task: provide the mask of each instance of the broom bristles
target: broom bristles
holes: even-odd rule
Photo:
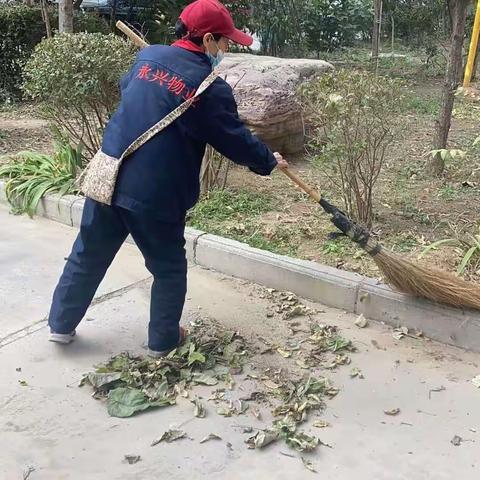
[[[450,273],[436,269],[428,268],[421,264],[414,263],[383,249],[372,258],[384,275],[387,282],[402,292],[410,295],[427,299],[431,301],[459,308],[470,308],[480,310],[480,288],[476,285],[466,281]]]

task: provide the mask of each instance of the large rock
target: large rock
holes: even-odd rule
[[[304,148],[304,126],[296,92],[301,83],[315,76],[323,74],[332,70],[334,66],[321,60],[299,59],[284,59],[246,54],[229,54],[222,63],[219,72],[234,89],[234,93],[239,107],[239,114],[248,127],[275,151],[290,155],[302,152]]]

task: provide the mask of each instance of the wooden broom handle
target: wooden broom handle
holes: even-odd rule
[[[132,40],[133,43],[140,48],[144,48],[150,45],[132,30],[126,24],[119,20],[116,24],[116,27]]]
[[[299,177],[287,168],[280,170],[304,191],[314,200],[319,203],[321,199],[321,196],[318,191],[308,185]]]

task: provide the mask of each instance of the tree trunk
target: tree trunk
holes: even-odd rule
[[[112,32],[115,32],[116,19],[117,11],[117,0],[112,0],[111,9],[110,21],[110,25]]]
[[[433,148],[436,150],[445,149],[447,145],[448,137],[451,125],[452,114],[456,90],[458,89],[461,79],[463,62],[462,55],[466,25],[467,9],[470,0],[449,0],[449,7],[452,17],[452,32],[450,50],[448,58],[444,84],[442,94],[441,108],[437,119],[435,123],[435,128]],[[429,163],[428,168],[432,175],[438,176],[442,174],[445,167],[445,163],[440,154],[434,155]]]
[[[382,4],[382,0],[374,0],[374,21],[372,39],[372,61],[377,62],[379,53],[380,30],[381,16]]]
[[[83,2],[83,0],[74,0],[73,2],[73,6],[74,10],[79,10]]]
[[[47,38],[52,38],[52,32],[50,20],[47,7],[46,0],[41,0],[41,7],[42,17],[45,24],[47,36]]]
[[[393,13],[391,16],[391,48],[392,58],[394,54],[395,35],[395,19]]]
[[[33,6],[34,2],[34,0],[24,0],[25,5],[31,7]]]
[[[73,0],[59,0],[59,33],[73,33]]]

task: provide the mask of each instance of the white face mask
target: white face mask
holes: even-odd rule
[[[217,42],[215,42],[215,43],[217,47],[217,52],[216,56],[215,56],[208,51],[206,53],[209,59],[212,66],[212,68],[216,68],[221,62],[224,58],[225,54],[219,47]]]

